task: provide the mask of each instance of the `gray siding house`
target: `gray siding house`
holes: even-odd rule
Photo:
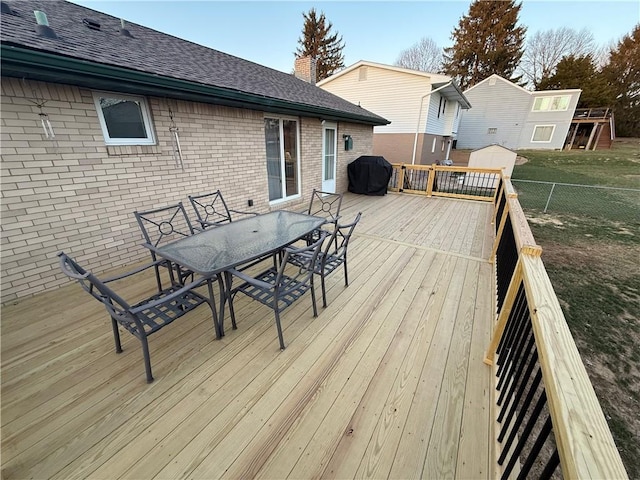
[[[143,237],[132,213],[186,201],[188,196],[221,190],[231,208],[261,212],[283,208],[301,208],[307,204],[314,188],[330,188],[340,193],[347,190],[347,164],[361,155],[372,154],[374,126],[388,123],[385,119],[296,77],[129,22],[123,29],[120,19],[61,0],[6,0],[2,2],[1,31],[2,102],[0,111],[2,184],[2,238],[1,289],[4,302],[68,283],[58,266],[56,252],[63,250],[98,272],[148,259],[148,253],[141,245]],[[338,139],[347,134],[353,139],[353,149],[347,151]],[[34,10],[46,13],[49,25],[37,23]]]
[[[458,133],[457,148],[466,149],[475,149],[494,144],[511,149],[563,149],[581,91],[577,89],[563,90],[529,91],[495,74],[463,92],[474,108],[463,111]]]

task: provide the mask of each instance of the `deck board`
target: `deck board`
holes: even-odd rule
[[[283,312],[282,321],[287,349],[279,351],[272,311],[243,297],[236,300],[237,331],[227,321],[225,338],[216,341],[209,309],[200,308],[149,338],[155,382],[146,385],[139,342],[129,334],[122,334],[124,353],[115,355],[109,321],[102,307],[74,284],[2,307],[2,478],[225,478],[486,477],[489,473],[489,440],[489,368],[481,362],[492,326],[492,266],[488,261],[492,241],[491,204],[396,194],[379,197],[345,195],[341,217],[345,222],[364,212],[350,245],[349,288],[345,288],[341,271],[327,278],[329,306],[314,319],[308,297]],[[152,291],[156,282],[151,274],[147,281],[125,286],[132,296]]]

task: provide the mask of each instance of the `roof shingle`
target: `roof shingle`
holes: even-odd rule
[[[388,124],[385,119],[328,92],[285,73],[127,21],[126,28],[132,34],[131,38],[120,33],[120,19],[62,0],[4,0],[15,14],[1,16],[1,40],[3,45],[12,45],[72,58],[195,83],[297,104],[330,109],[375,124]],[[47,13],[49,24],[59,38],[53,39],[41,37],[35,31],[34,9]],[[92,30],[82,23],[85,18],[100,24],[100,30]]]

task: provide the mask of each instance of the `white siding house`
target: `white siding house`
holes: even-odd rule
[[[450,77],[364,61],[360,61],[336,74],[317,83],[319,87],[386,118],[392,122],[388,125],[374,127],[374,155],[382,155],[389,161],[395,163],[417,163],[428,164],[448,158],[449,149],[456,136],[462,109],[468,109],[471,105]]]
[[[529,91],[495,74],[463,92],[475,108],[463,112],[458,131],[457,148],[474,149],[494,144],[500,145],[512,149],[562,149],[568,132],[581,91],[577,89],[565,90]]]

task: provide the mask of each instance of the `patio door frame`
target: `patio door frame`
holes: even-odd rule
[[[337,158],[337,137],[338,132],[337,123],[324,121],[322,132],[322,173],[322,191],[332,193],[336,193]],[[331,178],[327,180],[327,173],[326,169],[327,163],[327,136],[326,134],[327,130],[333,130],[334,134],[333,141],[333,165],[332,163],[333,171],[331,172]]]

